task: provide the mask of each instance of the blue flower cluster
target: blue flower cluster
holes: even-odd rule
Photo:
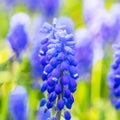
[[[114,60],[111,66],[111,69],[109,74],[108,75],[108,82],[110,90],[110,94],[111,102],[116,109],[120,109],[120,44],[115,45],[113,46],[115,50],[114,56]]]
[[[56,19],[53,20],[53,25],[48,25],[50,24],[46,23],[43,25],[43,29],[41,31],[46,34],[46,37],[42,40],[41,45],[42,47],[40,51],[41,57],[41,63],[44,67],[44,69],[42,75],[43,83],[40,90],[43,92],[47,91],[48,94],[47,97],[48,98],[46,102],[44,102],[46,107],[46,110],[51,108],[54,109],[55,115],[55,119],[53,120],[59,119],[61,112],[64,109],[65,105],[67,109],[71,109],[74,99],[72,93],[74,93],[76,90],[77,85],[76,80],[79,76],[76,68],[77,64],[74,58],[75,56],[74,47],[75,43],[74,41],[73,34],[69,34],[67,33],[65,25],[57,26],[56,21]],[[71,118],[69,111],[65,111],[64,114],[64,116],[65,120],[70,120]]]
[[[90,73],[92,65],[93,57],[93,47],[94,39],[92,35],[89,30],[90,29],[84,28],[80,28],[82,29],[78,29],[75,33],[75,39],[76,45],[75,49],[76,53],[76,59],[78,63],[79,73],[79,74],[83,76],[85,75],[86,77],[86,73]],[[81,53],[79,52],[82,51]]]
[[[5,7],[8,8],[8,6],[12,8],[14,8],[15,5],[23,5],[27,7],[27,8],[33,12],[38,11],[40,11],[44,17],[50,19],[48,18],[52,18],[56,16],[56,14],[58,11],[60,7],[61,1],[59,0],[0,0],[0,3],[5,4]]]
[[[111,9],[109,10],[111,11],[106,10],[104,0],[92,0],[91,5],[88,5],[88,1],[90,0],[83,0],[83,12],[85,21],[93,35],[96,40],[101,39],[101,41],[103,44],[103,45],[107,43],[113,43],[116,39],[119,33],[120,23],[120,16],[119,18],[120,14],[119,9],[120,5],[119,3],[112,5]]]
[[[27,119],[28,115],[27,117],[28,112],[27,114],[28,110],[27,112],[28,106],[28,95],[26,89],[22,86],[16,86],[10,94],[9,99],[9,110],[11,115],[14,119],[15,120],[27,120]]]
[[[56,14],[60,6],[60,0],[50,0],[52,1],[46,0],[40,0],[40,8],[43,13],[47,18],[52,17],[54,17]]]
[[[28,15],[27,15],[23,13],[19,13],[15,15],[11,18],[10,24],[10,28],[9,32],[7,36],[7,39],[11,46],[11,47],[15,53],[18,58],[22,52],[26,47],[28,43],[28,35],[26,29],[27,24],[29,24],[29,19]]]
[[[45,59],[42,60],[42,58],[44,57],[40,56],[39,55],[39,51],[41,47],[41,43],[40,43],[42,38],[44,38],[44,36],[47,36],[43,33],[40,34],[39,32],[39,41],[37,40],[38,41],[34,41],[34,45],[33,46],[31,55],[30,60],[32,72],[32,76],[34,80],[32,84],[33,89],[34,88],[38,87],[37,88],[39,87],[38,81],[42,74],[43,69],[44,65],[40,64],[41,63],[41,59],[43,62],[44,60]],[[73,33],[74,29],[74,24],[72,20],[68,17],[64,16],[63,16],[59,18],[57,24],[57,26],[66,25],[66,29],[67,33]],[[38,40],[38,36],[37,34],[37,38]]]
[[[117,18],[114,18],[112,14],[104,9],[102,9],[100,13],[101,14],[99,14],[96,16],[95,17],[89,26],[90,30],[93,34],[93,37],[94,35],[96,39],[100,39],[101,38],[103,45],[108,42],[110,43],[114,41],[116,38],[118,34],[118,27],[115,27],[118,25],[116,19]]]
[[[83,0],[83,16],[85,20],[86,23],[88,24],[92,23],[91,22],[94,18],[96,16],[101,12],[100,10],[104,8],[104,4],[105,4],[104,0],[92,0],[90,5],[89,3],[88,5],[89,1],[90,0]]]
[[[42,0],[33,0],[35,1],[31,0],[24,0],[24,2],[27,8],[31,10],[32,11],[34,11],[40,8],[40,1]]]
[[[13,50],[16,54],[18,56],[19,56],[21,52],[25,49],[28,42],[28,38],[26,33],[24,29],[24,26],[22,25],[17,25],[14,29],[10,30],[9,34],[8,34],[7,38]]]

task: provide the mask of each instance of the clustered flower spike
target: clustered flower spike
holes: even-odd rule
[[[118,44],[113,46],[114,50],[115,48],[114,56],[114,60],[112,64],[111,65],[111,69],[108,75],[108,83],[110,90],[110,94],[111,102],[116,109],[120,109],[120,43]]]
[[[27,15],[24,13],[19,13],[15,15],[11,18],[10,24],[10,28],[9,32],[7,36],[7,39],[11,46],[11,47],[15,53],[17,57],[18,56],[19,57],[21,53],[26,47],[28,43],[28,39],[27,28],[30,22],[30,20],[28,16],[29,15]]]
[[[90,30],[95,38],[97,39],[101,38],[102,41],[101,41],[103,44],[104,46],[104,43],[109,42],[109,43],[114,41],[116,38],[118,34],[118,27],[115,26],[118,26],[115,16],[114,18],[113,15],[109,12],[104,9],[101,9],[101,13],[100,11],[99,14],[96,16],[94,18],[89,26]]]
[[[35,1],[31,0],[25,0],[24,2],[27,7],[31,10],[33,11],[38,10],[40,10],[42,13],[44,17],[49,18],[53,18],[55,16],[59,9],[60,5],[60,0],[33,0]]]
[[[40,78],[42,73],[43,67],[41,63],[40,65],[40,59],[39,54],[40,46],[38,42],[33,48],[32,51],[30,59],[30,61],[32,72],[32,77],[35,78]]]
[[[26,89],[22,86],[16,86],[10,94],[9,99],[9,109],[10,113],[14,120],[27,120],[28,110],[28,95]]]
[[[24,0],[24,2],[27,8],[31,10],[32,11],[34,11],[38,9],[39,7],[40,9],[40,5],[39,4],[41,0],[33,0],[35,1],[31,0]]]
[[[52,1],[46,0],[40,0],[40,8],[44,15],[49,18],[50,17],[54,17],[58,11],[58,10],[60,6],[59,7],[60,3],[60,0],[50,0]]]
[[[90,2],[92,3],[88,4],[89,3],[89,0],[83,0],[83,16],[85,20],[85,21],[87,24],[91,24],[91,22],[94,18],[94,17],[98,15],[102,8],[103,10],[104,7],[104,0],[91,0]]]
[[[77,85],[76,80],[79,76],[76,68],[77,64],[74,58],[75,57],[74,48],[75,43],[73,38],[73,34],[71,33],[69,34],[67,33],[65,25],[57,26],[57,23],[55,18],[53,21],[53,25],[48,25],[50,24],[46,23],[43,25],[43,29],[40,31],[46,34],[46,37],[42,40],[41,44],[42,47],[40,51],[41,57],[41,62],[44,66],[44,69],[42,75],[43,83],[40,90],[43,92],[47,91],[48,95],[47,96],[47,101],[45,105],[46,107],[45,109],[47,110],[52,108],[54,110],[55,114],[55,118],[53,117],[54,118],[50,117],[54,120],[59,119],[61,111],[66,107],[67,109],[71,109],[72,105],[74,101],[74,96],[73,98],[72,92],[73,94],[76,90]],[[65,111],[63,117],[64,115],[65,120],[70,120],[71,118],[69,111]]]
[[[87,75],[84,73],[89,73],[91,69],[92,65],[93,55],[93,45],[94,39],[92,35],[89,30],[85,28],[80,28],[82,29],[78,29],[75,33],[75,38],[76,46],[75,48],[76,54],[75,56],[78,63],[79,73],[81,75],[85,75],[83,74]]]

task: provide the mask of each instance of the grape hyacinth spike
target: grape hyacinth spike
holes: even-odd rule
[[[114,59],[112,65],[111,63],[111,68],[109,73],[108,76],[108,84],[110,91],[110,97],[112,105],[117,109],[120,109],[120,69],[119,71],[120,67],[120,43],[118,44],[113,45],[114,51],[115,49],[114,54]]]
[[[11,91],[9,98],[9,111],[14,120],[27,120],[28,118],[28,94],[26,90],[23,86],[17,85],[19,86],[17,86],[12,90],[14,91]]]
[[[41,31],[44,32],[45,32],[46,36],[41,42],[42,47],[41,48],[40,53],[42,57],[47,57],[46,66],[45,64],[44,69],[42,75],[43,83],[40,89],[42,93],[43,92],[47,91],[47,97],[46,101],[44,108],[46,110],[52,109],[54,112],[54,116],[51,115],[50,120],[60,120],[61,116],[64,116],[65,120],[70,120],[71,118],[70,112],[68,111],[63,114],[62,111],[64,111],[64,109],[71,109],[72,105],[74,101],[73,93],[76,91],[77,84],[76,80],[78,79],[79,75],[77,71],[77,64],[75,60],[74,61],[75,56],[74,47],[75,47],[75,43],[74,38],[72,32],[70,33],[67,32],[69,28],[69,26],[61,25],[57,25],[57,19],[54,19],[53,21],[53,25],[50,25],[45,23]]]
[[[13,51],[16,55],[18,57],[20,57],[21,53],[25,50],[27,46],[29,41],[27,40],[29,40],[28,36],[28,32],[27,31],[30,23],[30,19],[28,15],[24,13],[19,13],[15,14],[15,15],[11,17],[10,23],[10,27],[9,31],[7,35],[7,39]]]

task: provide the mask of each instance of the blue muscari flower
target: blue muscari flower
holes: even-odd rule
[[[17,25],[14,29],[10,30],[10,32],[8,34],[7,38],[13,50],[16,54],[18,56],[19,56],[21,52],[25,49],[28,42],[27,34],[25,33],[24,26],[20,25]]]
[[[114,55],[114,59],[112,65],[111,63],[111,68],[109,73],[108,76],[108,83],[110,91],[110,94],[111,102],[116,109],[120,109],[120,73],[119,69],[120,61],[120,44],[117,44],[112,47],[115,49]]]
[[[31,10],[32,11],[38,10],[40,7],[40,0],[33,0],[35,1],[31,0],[24,0],[24,2],[27,8]]]
[[[16,5],[21,3],[21,0],[0,0],[0,3],[2,3],[6,9],[12,8]]]
[[[35,1],[31,0],[25,0],[24,2],[27,7],[31,10],[34,11],[38,11],[36,10],[41,11],[42,14],[45,19],[48,20],[51,18],[53,18],[55,15],[56,17],[56,15],[58,12],[60,5],[60,0],[50,0],[52,1],[46,0],[33,0]]]
[[[99,11],[99,14],[95,16],[95,17],[90,24],[91,25],[88,25],[90,30],[92,33],[95,39],[97,39],[101,38],[101,42],[104,46],[104,43],[109,43],[114,42],[119,32],[119,28],[117,20],[112,13],[104,9],[102,9],[100,13]]]
[[[67,107],[65,108],[71,109],[74,99],[72,93],[74,93],[76,90],[77,85],[76,80],[79,76],[79,75],[76,68],[77,64],[75,60],[75,53],[74,51],[75,43],[72,32],[72,31],[67,30],[69,29],[69,26],[65,26],[64,24],[58,25],[57,24],[56,19],[53,20],[53,25],[50,25],[47,23],[46,22],[41,31],[42,32],[46,34],[46,36],[41,42],[41,46],[42,46],[40,51],[41,57],[47,57],[47,61],[42,74],[43,84],[41,87],[41,92],[43,92],[47,91],[48,95],[46,106],[46,109],[50,109],[53,108],[57,117],[58,111],[62,111],[65,106]],[[66,120],[70,120],[71,119],[71,115],[67,112],[66,114],[65,112],[65,118]]]
[[[28,43],[28,39],[27,28],[30,21],[30,18],[24,13],[19,13],[15,15],[11,18],[10,24],[10,28],[9,32],[7,36],[7,39],[11,46],[11,47],[15,53],[17,57],[19,57],[21,53],[26,47]]]
[[[9,98],[9,111],[14,120],[27,120],[28,108],[28,95],[26,89],[22,86],[17,86],[12,90],[14,91],[11,91]]]
[[[50,0],[52,1],[46,0],[40,0],[40,8],[43,14],[46,18],[52,18],[57,15],[55,14],[57,13],[60,6],[60,0]]]
[[[96,16],[102,11],[100,10],[104,8],[104,2],[105,4],[104,0],[91,0],[90,2],[92,3],[88,4],[89,3],[89,0],[83,0],[83,16],[85,20],[85,21],[87,24],[91,24],[91,22],[94,18]]]
[[[93,55],[93,46],[94,40],[92,35],[88,29],[86,28],[80,28],[82,29],[78,29],[75,33],[76,48],[75,46],[76,54],[76,58],[78,65],[79,74],[83,75],[83,76],[89,73],[90,73],[92,65]]]

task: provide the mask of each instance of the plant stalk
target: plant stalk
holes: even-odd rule
[[[57,120],[60,120],[61,118],[61,111],[57,109],[57,112],[56,116]],[[60,96],[59,94],[57,102],[58,104],[58,102],[61,98],[61,94]]]

